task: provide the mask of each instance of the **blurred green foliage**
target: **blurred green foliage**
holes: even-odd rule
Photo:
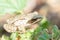
[[[4,35],[3,35],[1,39],[2,40],[10,40],[10,38],[8,36]]]
[[[23,9],[26,3],[26,0],[0,0],[0,15],[4,15],[4,14],[8,13],[12,14],[14,12],[19,11]]]

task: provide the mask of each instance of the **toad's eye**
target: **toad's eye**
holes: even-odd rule
[[[38,19],[33,19],[29,21],[28,22],[28,23],[32,23],[36,21]]]
[[[42,18],[43,17],[39,15],[34,17],[29,21],[27,22],[30,23],[32,24],[33,23],[39,22]]]

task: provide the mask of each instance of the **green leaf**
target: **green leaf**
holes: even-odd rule
[[[18,33],[16,32],[14,33],[12,33],[10,37],[11,40],[16,40],[17,36],[18,38]]]
[[[22,10],[24,7],[26,3],[26,0],[0,0],[0,15],[4,15],[6,13],[11,13]]]
[[[41,27],[38,27],[34,32],[32,36],[32,40],[36,40],[34,39],[39,40],[49,40],[50,39],[52,35],[50,36],[51,35],[46,32],[46,29],[42,29]]]
[[[28,30],[26,33],[22,34],[20,34],[21,39],[19,40],[31,40],[31,37],[34,30]]]
[[[60,38],[60,35],[58,27],[55,25],[54,25],[52,30],[53,32],[53,37],[55,40],[59,40],[57,39]]]
[[[43,18],[40,23],[40,27],[44,28],[48,28],[50,24],[46,18]]]
[[[43,33],[39,35],[41,36],[38,36],[38,40],[49,40],[50,38],[50,36],[45,30],[42,32]]]
[[[58,33],[58,29],[59,30],[57,26],[55,24],[53,27],[53,31],[54,33]]]
[[[2,40],[9,40],[11,39],[7,36],[3,35],[1,39]]]

